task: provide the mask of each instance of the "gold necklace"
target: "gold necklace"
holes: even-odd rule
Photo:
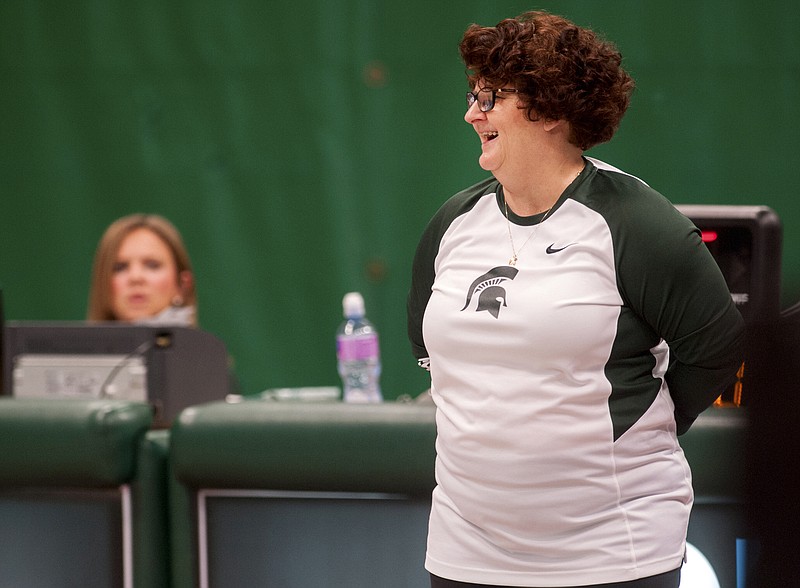
[[[509,220],[507,202],[504,194],[503,197],[504,209],[509,237],[512,250],[512,255],[507,265],[514,267],[518,260],[518,253],[515,247],[511,229],[511,224]],[[542,224],[553,208],[552,206],[546,210],[542,219],[533,228],[531,233],[522,245],[519,250],[520,253],[535,234],[538,226]]]
[[[514,267],[518,260],[518,253],[515,247],[511,229],[511,225],[508,213],[507,201],[504,193],[503,196],[504,209],[509,237],[512,250],[512,255],[507,265]],[[543,216],[539,222],[534,226],[532,231],[519,250],[520,253],[535,234],[537,229],[549,215],[556,203],[545,211]],[[577,173],[573,181],[581,175],[583,168],[581,168]]]

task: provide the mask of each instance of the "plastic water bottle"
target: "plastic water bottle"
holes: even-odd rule
[[[365,307],[362,295],[356,291],[345,294],[342,302],[345,321],[338,328],[336,336],[338,371],[343,383],[343,401],[348,402],[379,402],[383,400],[379,382],[381,367],[378,334],[374,326],[365,316]]]

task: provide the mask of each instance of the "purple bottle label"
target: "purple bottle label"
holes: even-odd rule
[[[379,357],[379,347],[377,335],[372,334],[355,337],[337,337],[337,356],[340,361],[359,361],[372,359]]]

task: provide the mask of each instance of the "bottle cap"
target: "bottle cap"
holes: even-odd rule
[[[363,296],[358,292],[351,292],[344,295],[342,303],[343,307],[343,314],[345,318],[363,317],[365,314],[365,306]]]

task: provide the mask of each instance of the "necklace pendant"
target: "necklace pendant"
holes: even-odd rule
[[[516,255],[513,255],[509,260],[508,265],[512,266],[512,267],[516,265],[517,259],[518,259]]]

